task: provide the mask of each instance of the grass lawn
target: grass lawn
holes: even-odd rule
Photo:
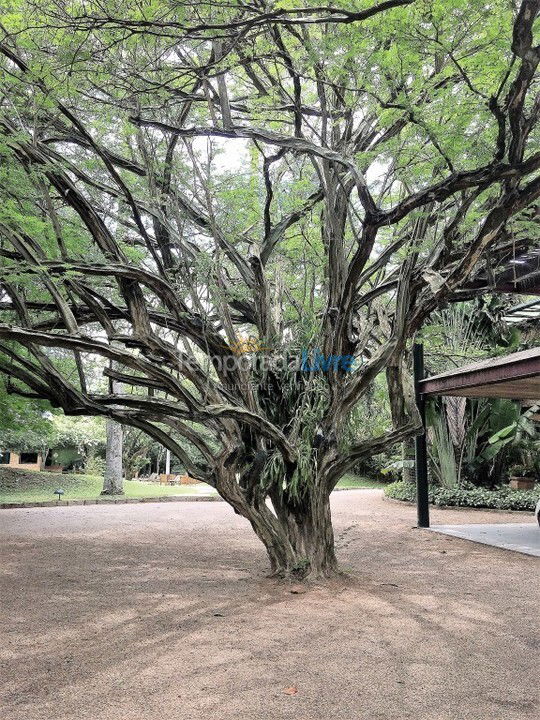
[[[38,502],[56,500],[55,489],[60,488],[64,490],[63,500],[95,499],[100,496],[103,481],[103,477],[80,474],[66,474],[17,470],[0,469],[0,503]],[[157,497],[165,496],[215,494],[214,490],[205,484],[168,486],[140,481],[125,481],[124,485],[125,497],[132,498]],[[384,487],[383,483],[368,478],[347,474],[338,483],[337,488],[375,488]]]
[[[346,488],[350,489],[359,488],[384,488],[386,484],[370,478],[350,474],[346,474],[337,484],[337,488]]]
[[[56,500],[55,489],[60,488],[64,490],[63,500],[95,499],[99,496],[102,489],[103,477],[80,474],[63,474],[57,473],[9,470],[1,469],[0,474],[0,503],[38,502]],[[186,486],[167,486],[139,481],[126,481],[124,485],[125,497],[134,498],[197,494],[215,494],[214,490],[207,485],[201,484]]]

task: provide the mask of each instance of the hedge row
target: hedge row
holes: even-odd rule
[[[455,506],[509,510],[517,510],[534,511],[537,503],[540,498],[540,489],[519,491],[504,487],[494,490],[489,490],[481,488],[465,489],[448,489],[436,486],[429,489],[429,501],[435,505],[442,506]],[[388,485],[385,489],[386,496],[396,500],[416,502],[416,489],[413,483],[399,481]]]

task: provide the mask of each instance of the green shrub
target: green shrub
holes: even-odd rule
[[[517,510],[534,511],[537,502],[540,497],[540,488],[536,490],[515,491],[506,486],[493,490],[489,490],[481,488],[456,489],[448,489],[433,485],[429,490],[429,501],[438,506],[454,506],[484,508],[507,510]],[[385,489],[385,495],[390,498],[403,501],[416,502],[416,489],[414,484],[400,481],[388,485]]]
[[[86,460],[84,468],[86,474],[94,476],[103,476],[105,471],[105,460],[101,457],[92,455]]]

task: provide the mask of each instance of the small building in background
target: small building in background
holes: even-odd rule
[[[0,450],[0,468],[5,467],[12,469],[39,471],[58,472],[70,471],[73,472],[80,471],[84,466],[84,458],[79,450],[74,446],[63,446],[52,449],[45,453],[38,451],[27,450],[23,451],[16,451],[11,449],[5,450]]]
[[[38,471],[43,469],[43,455],[39,452],[26,451],[24,452],[18,452],[10,450],[0,452],[0,465],[16,469],[31,470]]]

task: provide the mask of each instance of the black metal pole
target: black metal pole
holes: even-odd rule
[[[415,343],[413,347],[413,363],[415,394],[415,399],[422,422],[423,430],[422,434],[416,436],[415,441],[415,466],[417,497],[417,516],[418,527],[423,528],[429,528],[430,524],[429,511],[428,486],[428,470],[427,455],[425,409],[425,400],[420,392],[420,382],[425,377],[423,344]]]

